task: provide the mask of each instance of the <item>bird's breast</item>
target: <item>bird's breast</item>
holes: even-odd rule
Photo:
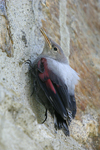
[[[57,61],[51,58],[46,58],[47,62],[48,69],[50,70],[60,78],[67,86],[70,94],[73,94],[75,87],[75,86],[77,83],[79,79],[77,72],[74,70],[67,64],[60,62]]]

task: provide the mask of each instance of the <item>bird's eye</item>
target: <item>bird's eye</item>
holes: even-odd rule
[[[58,48],[54,47],[54,51],[57,51],[57,49]]]
[[[54,46],[56,45],[52,45],[52,46],[55,52],[56,51],[59,50]]]

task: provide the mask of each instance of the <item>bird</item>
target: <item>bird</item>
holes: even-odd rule
[[[54,119],[54,126],[56,130],[62,130],[65,135],[68,136],[70,135],[69,128],[71,122],[75,117],[77,109],[76,105],[75,94],[74,89],[75,91],[75,86],[78,82],[79,78],[79,74],[73,69],[69,66],[68,61],[63,51],[60,46],[49,37],[46,33],[43,28],[40,28],[40,32],[41,32],[45,40],[45,44],[43,50],[43,52],[39,55],[35,61],[28,60],[25,62],[29,64],[29,69],[31,73],[34,80],[33,86],[33,90],[34,96],[38,102],[39,101],[46,109],[45,116],[45,120],[41,123],[44,123],[46,121],[47,117],[47,111],[49,111]]]

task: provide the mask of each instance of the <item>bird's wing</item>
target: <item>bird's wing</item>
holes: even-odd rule
[[[68,93],[68,89],[67,87],[62,81],[59,77],[50,70],[48,69],[47,62],[46,58],[41,58],[39,62],[38,63],[38,70],[37,74],[39,82],[41,86],[44,91],[50,102],[54,108],[62,117],[62,118],[66,120],[68,116],[68,110],[72,112],[73,112],[73,108],[72,103],[70,98],[70,94]]]
[[[76,114],[76,102],[74,94],[73,95],[68,92],[68,88],[66,84],[56,75],[51,71],[49,71],[49,76],[52,82],[52,83],[54,86],[56,90],[59,94],[64,105],[67,110],[68,112],[68,110],[72,112],[72,117],[74,118]]]

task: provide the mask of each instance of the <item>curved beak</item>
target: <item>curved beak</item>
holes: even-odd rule
[[[50,40],[47,36],[44,30],[41,28],[40,30],[45,39],[48,44],[51,50],[52,46]]]

